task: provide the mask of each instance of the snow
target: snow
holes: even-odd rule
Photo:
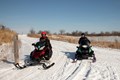
[[[97,47],[93,47],[93,49],[95,52],[97,60],[95,63],[91,63],[91,61],[90,60],[86,60],[78,61],[75,63],[71,63],[75,53],[77,44],[73,44],[65,42],[59,41],[51,40],[51,42],[53,49],[53,55],[50,61],[51,62],[55,62],[55,65],[52,67],[46,70],[43,70],[41,66],[37,65],[38,66],[32,66],[21,70],[17,70],[14,66],[13,64],[10,64],[2,62],[0,64],[0,80],[120,80],[120,50],[115,49],[101,48]],[[19,39],[21,40],[22,44],[20,50],[20,63],[22,64],[24,63],[24,59],[29,56],[30,53],[34,48],[31,44],[38,41],[40,39],[36,38],[32,38],[28,37],[25,35],[19,35]],[[12,51],[11,54],[13,54]]]
[[[91,41],[98,41],[103,42],[101,41],[106,42],[120,42],[120,36],[90,36],[92,37],[88,36],[88,39]],[[80,37],[73,37],[77,40],[79,40]]]
[[[117,42],[115,41],[120,42],[120,36],[97,36],[99,37],[96,36],[94,37],[87,37],[92,41],[99,41],[112,42]]]

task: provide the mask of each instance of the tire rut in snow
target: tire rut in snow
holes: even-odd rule
[[[89,76],[91,69],[90,65],[91,67],[91,62],[86,60],[82,60],[79,64],[78,68],[77,66],[76,68],[71,75],[70,75],[65,79],[68,80],[83,80],[87,79],[88,75]]]
[[[71,78],[78,70],[82,62],[82,60],[77,67],[75,69],[65,80],[67,80]],[[74,64],[74,63],[73,62],[73,64]]]

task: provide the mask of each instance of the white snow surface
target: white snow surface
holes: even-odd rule
[[[84,60],[75,62],[77,63],[72,63],[72,58],[73,60],[77,47],[76,49],[77,44],[73,44],[65,42],[52,40],[51,41],[53,51],[53,55],[51,59],[50,60],[51,64],[53,62],[55,62],[55,65],[52,67],[46,70],[43,69],[40,65],[32,66],[26,68],[21,70],[16,69],[13,64],[9,63],[0,63],[2,67],[0,67],[0,80],[120,80],[120,50],[114,49],[102,48],[96,47],[92,47],[95,53],[97,60],[95,63],[91,63],[91,61],[89,60]],[[40,39],[36,38],[32,38],[28,37],[25,35],[19,35],[19,39],[21,40],[22,44],[21,48],[20,49],[20,64],[22,64],[24,63],[24,59],[29,56],[30,53],[34,48],[31,44],[38,41]]]

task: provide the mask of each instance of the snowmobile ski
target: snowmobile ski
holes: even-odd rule
[[[48,69],[54,65],[56,63],[53,63],[47,66],[47,64],[46,66],[44,62],[42,66],[44,69]]]
[[[77,61],[77,59],[73,59],[72,63],[76,63]]]
[[[96,62],[96,57],[94,57],[92,61],[93,63]]]
[[[15,63],[17,64],[14,64],[17,69],[22,69],[26,68],[30,66],[34,66],[35,64],[26,65],[20,66],[19,63]],[[41,64],[44,69],[48,69],[54,65],[56,63],[53,63],[47,66],[45,63],[40,63],[40,66]],[[37,65],[37,64],[36,63],[36,65]],[[38,65],[39,65],[39,64],[38,63]]]
[[[14,64],[17,69],[22,69],[26,67],[27,66],[20,66],[19,63],[15,63],[17,64]]]
[[[72,63],[76,63],[78,61],[72,61]]]

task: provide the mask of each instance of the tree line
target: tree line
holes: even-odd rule
[[[74,31],[70,33],[65,33],[65,35],[78,36],[80,36],[82,32],[83,33],[84,33],[88,36],[120,36],[120,31],[116,31],[106,32],[94,33],[96,32],[91,33],[79,31]]]
[[[88,33],[88,31],[84,32],[76,30],[77,31],[67,32],[63,29],[61,29],[61,31],[60,29],[58,33],[52,33],[48,30],[44,30],[47,32],[47,34],[62,35],[75,36],[80,36],[82,32],[83,33],[84,33],[88,36],[120,36],[120,31],[115,31],[107,32],[109,31],[104,32],[102,31],[99,33],[94,32],[92,33]],[[29,34],[40,34],[43,30],[39,30],[37,33],[33,28],[31,30],[30,28]],[[0,30],[8,29],[10,29],[5,26],[1,24],[0,25]]]
[[[82,32],[83,33],[84,33],[88,36],[120,36],[120,31],[116,31],[106,32],[102,32],[102,31],[99,33],[94,33],[96,32],[90,33],[89,34],[86,30],[86,32],[78,31],[78,30],[70,32],[65,32],[65,30],[61,29],[61,31],[60,29],[58,33],[51,33],[50,31],[46,30],[45,30],[47,33],[48,34],[61,35],[74,36],[80,36]],[[34,29],[31,29],[30,32],[30,34],[37,34],[35,33],[39,34],[43,31],[41,30],[40,29],[37,33]]]

